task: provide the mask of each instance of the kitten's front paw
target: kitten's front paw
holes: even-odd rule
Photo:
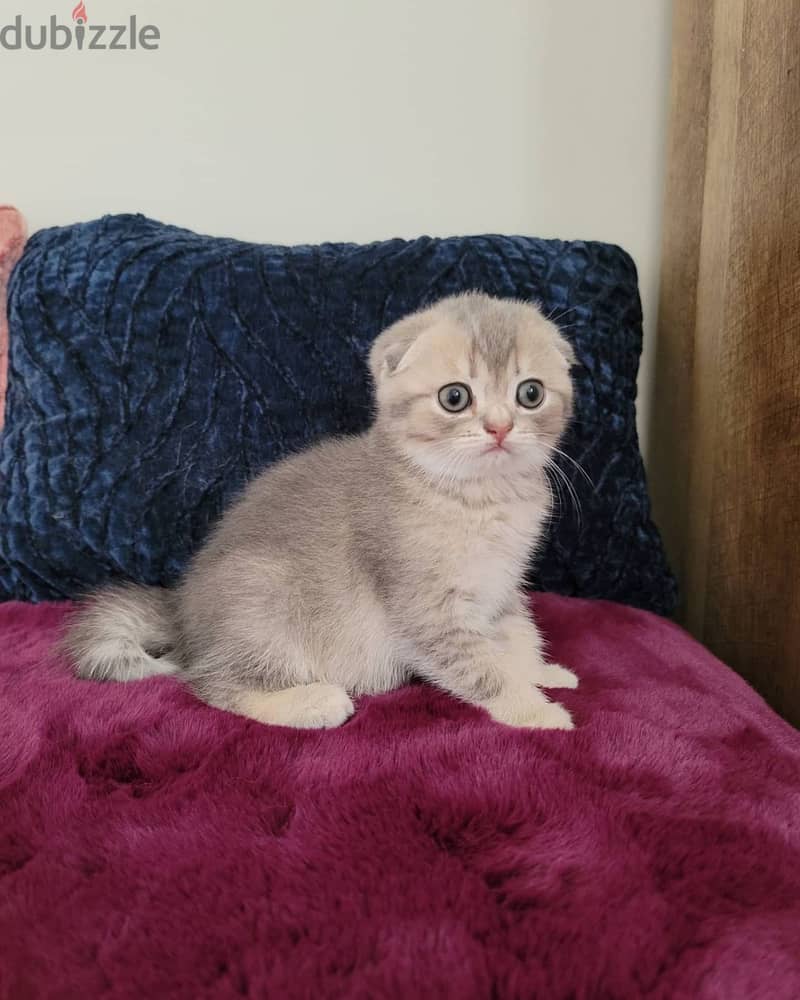
[[[542,695],[542,700],[530,701],[526,700],[515,703],[498,703],[487,707],[491,716],[497,721],[516,728],[549,729],[570,730],[574,729],[574,724],[568,711],[560,704],[546,701]]]
[[[561,665],[553,663],[542,663],[536,666],[533,676],[533,684],[542,687],[551,688],[574,689],[578,687],[579,680],[576,674]]]

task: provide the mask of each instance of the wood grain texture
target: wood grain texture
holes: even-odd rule
[[[713,18],[710,4],[677,1],[673,8],[673,39],[670,92],[671,109],[665,184],[665,213],[663,225],[662,251],[653,411],[647,448],[649,484],[655,516],[671,561],[681,584],[685,578],[686,537],[688,529],[688,482],[690,459],[690,432],[695,325],[703,206],[710,90]],[[681,588],[681,618],[684,612],[685,590]]]
[[[686,587],[686,624],[693,633],[704,638],[705,605],[707,596],[706,577],[711,556],[708,545],[712,513],[718,432],[722,429],[719,420],[719,363],[722,339],[729,335],[726,312],[729,280],[734,280],[730,273],[730,238],[733,210],[733,185],[737,152],[737,116],[735,112],[738,97],[742,28],[746,0],[725,0],[714,5],[710,91],[701,239],[698,267],[690,430],[689,511],[685,565]]]
[[[679,119],[693,113],[689,102],[674,104],[670,170],[684,181],[672,183],[667,192],[663,295],[686,295],[681,308],[664,302],[659,333],[667,363],[655,418],[662,440],[669,436],[670,420],[681,440],[654,454],[656,483],[672,482],[678,495],[667,537],[684,589],[683,619],[692,632],[754,684],[783,715],[800,725],[800,5],[794,0],[722,0],[698,4],[677,0],[674,46],[693,52],[693,60],[674,60],[689,92],[708,95],[702,179],[698,151],[684,156],[674,138],[689,129]],[[680,386],[680,405],[687,408],[679,423],[664,401],[670,386],[690,370],[689,387]],[[686,27],[702,19],[698,6],[712,22],[704,47]],[[689,217],[686,259],[680,260],[680,212]],[[662,512],[670,500],[662,488],[657,495]],[[689,354],[681,370],[671,355]],[[699,253],[696,242],[698,203],[700,223]]]

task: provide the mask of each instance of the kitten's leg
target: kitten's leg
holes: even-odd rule
[[[327,681],[308,654],[279,629],[280,623],[272,623],[242,600],[215,629],[206,628],[184,652],[182,678],[200,699],[217,708],[247,717],[266,724],[308,729],[339,727],[354,713],[354,706],[344,687]],[[185,624],[183,635],[193,634]]]
[[[497,638],[489,638],[484,634],[466,629],[453,629],[444,634],[429,637],[425,644],[427,656],[419,671],[427,679],[466,701],[485,708],[495,720],[514,727],[553,729],[573,729],[571,716],[561,705],[551,702],[531,681],[530,648],[526,648],[526,656],[521,659],[518,648],[513,647],[506,636],[498,633]]]
[[[354,706],[345,689],[338,685],[316,682],[275,691],[255,690],[243,690],[230,696],[222,707],[262,723],[305,729],[332,728],[340,726],[354,713]]]
[[[548,688],[577,688],[579,682],[577,677],[573,672],[558,664],[544,661],[543,642],[538,629],[521,600],[515,610],[503,618],[500,623],[499,630],[509,643],[511,658],[527,664],[529,678],[535,685]]]

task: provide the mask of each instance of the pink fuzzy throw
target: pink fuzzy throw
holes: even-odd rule
[[[514,731],[424,683],[360,701],[356,715],[340,729],[314,732],[263,726],[201,705],[175,678],[106,685],[75,680],[52,649],[68,606],[0,603],[0,999],[5,1000],[328,998],[363,1000],[634,1000],[796,1000],[800,995],[800,738],[742,680],[676,626],[647,613],[608,603],[539,595],[536,610],[555,658],[577,670],[580,689],[558,693],[577,721],[575,732]]]

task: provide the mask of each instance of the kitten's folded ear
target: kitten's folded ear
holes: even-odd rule
[[[369,365],[372,376],[376,384],[395,373],[398,369],[403,359],[428,323],[427,317],[417,314],[402,319],[386,329],[373,343],[369,356]]]

